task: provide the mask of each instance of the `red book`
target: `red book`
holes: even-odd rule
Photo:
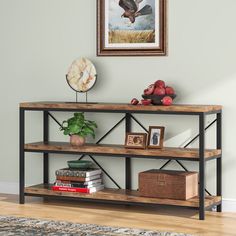
[[[54,191],[58,191],[71,192],[75,192],[86,193],[90,193],[89,189],[90,190],[91,189],[85,188],[69,187],[53,186],[52,185],[52,190]]]
[[[86,188],[70,187],[66,187],[56,186],[52,186],[52,190],[55,191],[73,192],[86,193],[93,193],[100,190],[104,188],[104,185],[100,185],[100,186],[90,188]]]

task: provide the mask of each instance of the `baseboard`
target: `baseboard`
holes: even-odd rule
[[[18,194],[19,192],[19,185],[18,183],[10,182],[0,182],[0,193],[9,194]],[[225,198],[222,202],[222,208],[223,212],[236,212],[236,199],[230,199]]]
[[[225,212],[236,212],[236,199],[224,199],[223,197],[222,206],[222,211]]]
[[[19,192],[19,185],[18,183],[10,182],[0,182],[0,193],[9,194],[18,194]]]

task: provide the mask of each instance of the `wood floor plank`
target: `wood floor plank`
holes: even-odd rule
[[[10,195],[0,194],[0,203],[1,215],[23,217],[30,217],[39,219],[58,220],[67,221],[77,223],[84,223],[121,227],[142,228],[151,230],[155,230],[187,233],[196,235],[209,236],[235,236],[236,228],[236,213],[228,213],[206,212],[206,221],[198,221],[198,213],[196,210],[184,208],[159,206],[155,207],[128,206],[106,204],[84,203],[71,201],[48,201],[41,198],[26,197],[26,204],[22,205],[18,204],[18,195]]]

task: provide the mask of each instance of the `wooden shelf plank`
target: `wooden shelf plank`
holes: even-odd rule
[[[87,144],[80,147],[76,147],[72,146],[68,143],[64,142],[46,142],[48,143],[40,142],[25,144],[25,151],[34,152],[43,152],[43,151],[55,153],[64,153],[62,152],[75,153],[101,155],[107,155],[135,157],[148,157],[153,158],[151,157],[162,158],[177,158],[189,160],[193,160],[198,161],[199,159],[199,154],[198,149],[182,148],[174,148],[152,149],[128,149],[121,145],[99,144],[100,145],[92,144]],[[221,155],[221,150],[213,149],[205,149],[205,158],[212,158]]]
[[[217,112],[222,110],[222,106],[218,105],[183,105],[161,106],[150,106],[138,105],[136,106],[128,104],[114,103],[85,103],[65,102],[25,102],[20,104],[20,108],[31,109],[36,109],[40,110],[40,109],[73,110],[80,110],[78,109],[84,110],[102,112],[100,111],[120,112],[124,111],[133,112],[148,112],[153,113],[157,112],[164,113],[174,113],[172,112],[179,113],[202,113]]]
[[[189,207],[199,207],[199,200],[197,196],[188,200],[177,200],[167,199],[155,198],[141,197],[138,191],[131,190],[109,189],[105,189],[96,193],[89,194],[54,191],[51,190],[51,185],[39,184],[41,185],[37,185],[25,188],[25,193],[28,194],[37,196],[60,196],[77,198],[99,200],[123,202],[136,203],[170,205]],[[217,196],[207,196],[205,199],[205,207],[208,207],[221,201],[221,197]]]

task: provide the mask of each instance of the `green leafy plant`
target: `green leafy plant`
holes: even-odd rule
[[[74,113],[74,116],[72,117],[67,120],[63,121],[62,125],[61,130],[64,131],[64,135],[78,135],[82,137],[87,137],[85,136],[91,135],[94,139],[95,137],[95,130],[93,129],[97,128],[97,124],[94,121],[86,120],[84,116],[84,113]]]

